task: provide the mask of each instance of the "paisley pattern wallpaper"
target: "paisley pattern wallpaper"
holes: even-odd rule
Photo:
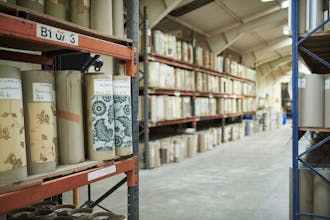
[[[115,144],[116,148],[128,147],[132,147],[132,133],[131,112],[131,97],[129,96],[114,96],[115,119]]]
[[[94,150],[101,151],[114,150],[114,117],[113,100],[113,96],[93,96],[91,100],[92,114],[92,118],[93,140]]]

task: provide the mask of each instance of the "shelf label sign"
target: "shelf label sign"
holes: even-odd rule
[[[330,90],[330,79],[326,79],[325,82],[325,90]]]
[[[42,24],[37,24],[36,31],[36,36],[39,38],[53,41],[71,45],[78,46],[78,34],[67,31],[49,26]]]
[[[178,97],[180,96],[180,92],[179,91],[175,91],[174,94],[177,98]]]
[[[303,79],[298,79],[298,88],[306,88],[306,79],[302,78]]]
[[[88,181],[91,181],[108,175],[116,172],[116,167],[117,166],[113,165],[111,166],[97,170],[90,173],[88,173]]]

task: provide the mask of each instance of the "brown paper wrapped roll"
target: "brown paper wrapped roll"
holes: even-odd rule
[[[17,5],[19,5],[26,8],[37,11],[44,13],[44,0],[16,0]]]
[[[57,116],[58,137],[59,153],[59,162],[62,164],[69,164],[78,163],[84,161],[85,157],[84,152],[84,134],[83,121],[82,98],[81,77],[81,73],[78,71],[73,71],[70,70],[66,71],[56,71],[56,76],[57,108],[56,106]]]
[[[45,13],[47,14],[58,18],[64,20],[66,19],[66,5],[64,0],[45,0]]]
[[[89,28],[90,26],[90,0],[71,0],[71,6],[70,17],[72,22],[85,27]]]
[[[115,147],[114,112],[113,91],[113,87],[112,76],[101,73],[91,73],[86,75],[85,79],[86,85],[87,112],[88,136],[88,145],[89,159],[94,160],[108,160],[112,159],[116,156]]]
[[[299,126],[306,127],[324,127],[324,76],[320,74],[303,74],[299,73],[299,80],[298,84],[299,90],[299,102],[298,100],[299,108]]]
[[[0,162],[0,185],[8,184],[22,180],[27,177],[26,146],[25,137],[23,107],[22,91],[21,74],[17,68],[6,66],[0,66]]]
[[[314,174],[313,175],[313,213],[316,213],[325,216],[330,216],[330,185],[318,176]],[[328,169],[318,169],[318,172],[323,175],[326,179],[330,180],[330,170]],[[320,218],[314,217],[313,220],[320,220]]]
[[[55,111],[53,91],[54,76],[52,73],[45,71],[22,71],[23,87],[24,105],[27,151],[28,170],[29,174],[35,174],[53,171],[56,167],[55,157],[56,145],[56,130],[53,128],[56,123]]]
[[[324,98],[325,102],[324,114],[325,120],[325,127],[330,128],[330,74],[326,74],[325,77],[325,94]]]

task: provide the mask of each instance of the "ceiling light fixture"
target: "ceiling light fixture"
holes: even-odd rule
[[[281,4],[281,8],[288,8],[289,6],[289,1],[288,0],[284,0]]]
[[[261,0],[261,2],[271,2],[276,0]]]

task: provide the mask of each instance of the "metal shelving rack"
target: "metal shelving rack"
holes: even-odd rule
[[[0,50],[0,59],[40,64],[49,69],[56,68],[56,63],[55,58],[62,55],[86,53],[90,53],[101,55],[111,56],[122,62],[125,62],[127,75],[131,77],[132,101],[133,155],[127,158],[121,158],[117,161],[105,162],[87,161],[81,164],[64,166],[60,166],[56,171],[35,176],[29,176],[27,179],[28,184],[23,182],[9,186],[6,190],[0,189],[0,213],[4,213],[21,207],[62,193],[81,186],[90,184],[115,175],[125,173],[127,176],[94,202],[92,201],[87,201],[88,207],[93,207],[108,196],[114,191],[127,182],[128,192],[128,219],[133,220],[139,220],[138,162],[138,124],[137,120],[138,102],[138,79],[136,75],[138,63],[137,45],[138,39],[138,0],[126,0],[128,36],[132,40],[111,36],[101,34],[87,28],[84,28],[69,22],[64,21],[17,6],[0,3],[0,45],[7,48],[20,49],[35,51],[40,51],[42,55],[32,55],[28,53],[14,52],[7,50]],[[64,32],[68,36],[72,37],[74,42],[63,41],[38,34],[42,27],[59,34]],[[88,192],[90,198],[90,186]]]
[[[312,146],[307,150],[299,154],[299,139],[305,131],[322,132],[330,132],[330,129],[322,128],[312,128],[298,127],[298,54],[300,54],[313,73],[318,73],[320,74],[329,72],[330,64],[330,33],[314,33],[317,31],[325,24],[330,21],[330,18],[323,22],[316,28],[305,35],[299,37],[298,30],[299,15],[298,10],[298,0],[292,0],[291,4],[292,25],[291,23],[292,37],[292,79],[293,101],[293,123],[292,156],[292,220],[299,220],[301,216],[317,217],[321,219],[330,219],[330,216],[323,216],[316,213],[304,213],[299,210],[299,172],[298,167],[300,163],[310,170],[316,175],[323,179],[326,183],[330,184],[330,180],[326,178],[309,164],[303,160],[306,155],[330,140],[330,135]]]
[[[148,81],[148,77],[149,73],[148,66],[149,61],[153,61],[188,70],[193,71],[198,71],[207,74],[220,77],[225,77],[231,79],[249,83],[255,83],[255,81],[238,76],[208,68],[196,66],[197,65],[166,57],[153,53],[148,53],[148,39],[147,35],[148,31],[148,20],[147,7],[144,7],[143,13],[143,46],[142,50],[143,54],[143,71],[139,71],[142,75],[140,80],[144,80],[143,89],[140,93],[144,98],[143,109],[144,107],[144,114],[143,123],[140,123],[141,130],[139,134],[144,136],[146,168],[148,168],[150,163],[149,152],[149,133],[151,127],[156,127],[174,125],[187,125],[196,128],[198,123],[202,121],[221,120],[222,134],[222,141],[224,137],[225,120],[228,118],[234,118],[238,117],[243,118],[244,115],[257,113],[255,111],[249,112],[240,112],[229,114],[221,114],[209,116],[195,116],[195,101],[196,97],[208,97],[231,98],[239,99],[248,98],[257,98],[253,95],[239,95],[229,94],[188,91],[183,91],[158,88],[149,88]],[[149,95],[160,95],[189,96],[192,100],[192,115],[190,118],[186,118],[169,120],[153,122],[149,122],[149,103],[148,99]]]

